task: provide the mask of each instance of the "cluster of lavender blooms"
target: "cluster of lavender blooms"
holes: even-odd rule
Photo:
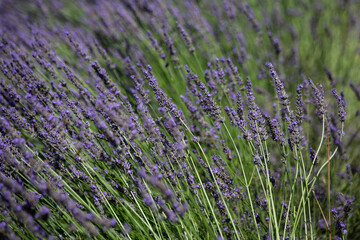
[[[298,30],[290,23],[285,27],[293,39],[282,45],[280,32],[273,27],[285,22],[276,6],[261,19],[251,4],[236,0],[214,1],[122,1],[21,1],[0,1],[0,239],[319,239],[332,234],[337,239],[356,237],[354,222],[360,216],[352,186],[356,186],[360,168],[349,162],[352,144],[357,142],[357,133],[351,135],[345,145],[348,104],[341,86],[328,68],[323,71],[330,81],[326,82],[305,75],[298,48],[300,40]],[[310,7],[306,0],[304,5],[286,9],[286,16],[296,18]],[[311,17],[312,34],[319,34],[318,19]],[[350,83],[350,87],[360,101],[357,83]],[[348,31],[358,31],[358,24],[353,22]],[[319,4],[314,12],[324,11]],[[331,183],[331,192],[326,190]]]

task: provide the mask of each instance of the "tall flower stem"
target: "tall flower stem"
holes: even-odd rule
[[[242,173],[244,177],[245,185],[246,183],[246,188],[249,199],[250,204],[253,218],[255,225],[255,226],[257,233],[258,239],[261,239],[259,230],[257,226],[257,222],[254,209],[252,200],[249,187],[248,184],[247,176],[246,175],[242,161],[242,159],[239,151],[228,129],[225,123],[223,125],[228,135],[231,140],[236,152],[239,159],[240,164]]]

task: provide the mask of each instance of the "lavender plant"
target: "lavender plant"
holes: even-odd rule
[[[359,170],[357,159],[359,140],[358,110],[360,73],[356,67],[360,62],[358,47],[359,21],[355,11],[360,10],[356,1],[238,1],[234,0],[218,1],[130,1],[13,1],[3,0],[0,4],[0,239],[292,239],[360,239]]]

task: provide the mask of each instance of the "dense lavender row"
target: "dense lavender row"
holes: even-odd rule
[[[327,239],[359,239],[359,165],[357,161],[360,127],[357,120],[359,112],[355,105],[360,101],[358,71],[355,66],[360,63],[358,41],[360,22],[355,13],[359,8],[355,1],[316,1],[271,1],[259,5],[259,1],[161,1],[64,1],[0,1],[0,239]]]

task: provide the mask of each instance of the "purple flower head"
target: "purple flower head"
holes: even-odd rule
[[[356,97],[359,102],[360,100],[360,92],[358,87],[356,86],[355,85],[353,82],[350,82],[349,84],[351,88],[355,94]]]
[[[338,94],[335,88],[331,90],[334,95],[338,104],[338,116],[340,117],[340,121],[343,122],[345,121],[346,117],[346,102],[342,96]]]
[[[195,49],[192,45],[192,41],[190,37],[186,32],[179,22],[177,21],[176,20],[176,25],[178,30],[180,33],[180,35],[185,44],[188,48],[189,52],[192,53],[196,50]]]
[[[265,65],[269,68],[269,72],[271,77],[272,77],[273,83],[275,87],[275,89],[281,104],[286,108],[287,108],[290,106],[290,102],[288,98],[289,98],[287,93],[286,93],[284,85],[282,81],[274,69],[272,63],[266,63]]]
[[[321,84],[320,83],[317,87],[311,79],[308,80],[313,90],[314,94],[314,103],[317,109],[318,116],[322,119],[327,110],[327,103],[325,102],[325,98],[323,89]]]
[[[331,84],[333,87],[336,83],[332,73],[326,66],[324,69],[324,71],[326,74],[328,78],[331,83]]]
[[[295,109],[296,115],[296,122],[299,124],[297,125],[301,125],[304,119],[304,109],[305,107],[304,102],[302,98],[302,94],[303,84],[299,84],[297,88],[297,92],[296,101],[295,106],[296,104],[296,111]]]

